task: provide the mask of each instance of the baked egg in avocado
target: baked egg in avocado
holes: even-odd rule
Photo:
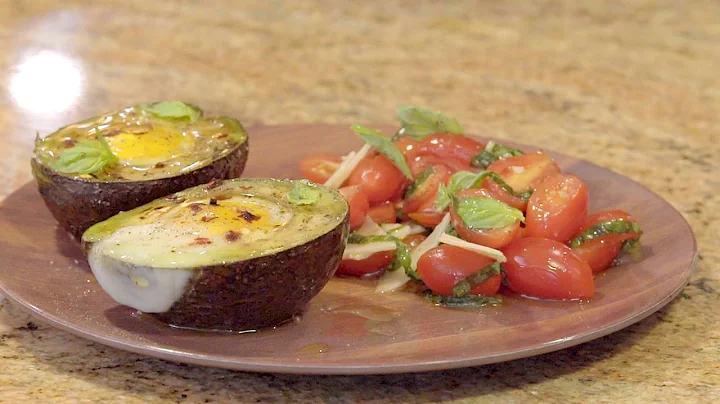
[[[128,210],[162,196],[218,178],[234,178],[241,175],[248,155],[248,136],[239,121],[228,117],[204,117],[200,108],[177,101],[170,101],[135,106],[68,125],[45,137],[37,139],[32,162],[33,174],[47,206],[61,226],[77,237],[91,225],[124,210]]]
[[[240,331],[276,325],[288,320],[301,311],[304,305],[322,289],[339,265],[348,231],[348,205],[344,198],[334,190],[303,181],[263,179],[236,179],[209,183],[176,193],[112,217],[89,228],[82,237],[93,273],[104,290],[119,303],[153,315],[174,326],[201,329]]]

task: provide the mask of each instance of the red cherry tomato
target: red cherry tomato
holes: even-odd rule
[[[405,136],[399,138],[395,141],[395,145],[398,147],[405,157],[408,164],[416,158],[420,154],[418,148],[419,142],[409,137]]]
[[[311,181],[322,184],[337,170],[341,162],[341,157],[337,155],[328,153],[319,153],[307,156],[300,161],[300,170],[303,177]]]
[[[345,198],[348,202],[350,209],[350,226],[351,230],[356,230],[362,226],[369,211],[369,204],[367,196],[361,189],[360,186],[347,186],[339,189],[339,191]]]
[[[415,157],[415,159],[408,162],[412,174],[416,178],[422,174],[428,167],[439,166],[443,166],[452,173],[459,171],[477,171],[476,169],[462,162],[458,159],[450,157],[441,157],[429,154],[422,154]]]
[[[456,284],[484,267],[493,263],[492,259],[468,250],[449,245],[442,245],[428,251],[418,261],[417,270],[425,285],[435,293],[446,296],[452,295],[452,289]],[[497,275],[490,278],[470,291],[469,294],[490,296],[498,292],[501,282],[501,275]]]
[[[639,233],[629,233],[627,234],[609,234],[585,242],[581,245],[573,250],[580,258],[587,262],[594,272],[602,271],[610,266],[621,250],[624,241],[641,236]],[[616,220],[636,221],[627,213],[619,210],[613,210],[611,211],[602,211],[594,213],[586,218],[584,223],[574,237],[599,223]]]
[[[508,226],[500,228],[490,229],[469,229],[451,205],[450,211],[452,224],[460,237],[465,240],[476,244],[480,244],[492,248],[501,249],[509,244],[520,235],[520,220]],[[484,189],[470,189],[457,192],[456,197],[472,197],[491,198],[488,192]]]
[[[594,288],[593,273],[589,265],[581,259],[567,246],[557,241],[548,239],[529,237],[516,240],[503,250],[508,260],[505,264],[507,284],[512,291],[528,296],[537,298],[558,300],[581,299],[591,299],[594,294]]]
[[[539,185],[529,200],[526,215],[526,229],[528,237],[536,237],[553,239],[564,243],[577,233],[587,215],[589,195],[587,188],[581,179],[573,175],[559,174],[548,178]]]
[[[473,157],[485,148],[484,144],[470,137],[466,136],[447,133],[439,133],[427,136],[421,140],[417,146],[417,150],[418,154],[429,154],[444,159],[456,159],[466,166],[470,166],[471,161]]]
[[[426,236],[422,234],[414,234],[406,237],[402,240],[408,247],[411,251],[413,249],[418,245],[424,240],[425,240]]]
[[[446,213],[439,213],[433,210],[428,211],[422,211],[411,213],[407,215],[410,219],[423,226],[427,228],[432,228],[438,225],[442,220],[445,214]]]
[[[432,172],[413,192],[405,201],[403,207],[404,213],[412,213],[418,211],[424,207],[433,207],[440,184],[447,185],[452,173],[444,166],[441,165],[432,167]]]
[[[348,185],[360,185],[364,192],[367,194],[370,204],[374,205],[385,202],[393,198],[404,185],[407,179],[397,167],[384,155],[378,154],[361,160],[348,178]]]
[[[385,268],[392,263],[396,251],[388,251],[386,252],[378,252],[362,260],[356,260],[348,259],[342,260],[336,274],[354,276],[361,276],[375,273]]]
[[[487,170],[497,173],[515,192],[523,192],[529,189],[533,189],[546,178],[552,175],[561,173],[556,163],[546,153],[539,152],[516,156],[512,156],[504,159],[498,160],[489,166]],[[491,194],[493,198],[525,212],[527,204],[523,200],[508,193],[499,185],[493,180],[488,178],[484,181],[483,186]]]
[[[375,223],[395,223],[397,220],[397,215],[394,204],[390,202],[383,203],[385,204],[378,205],[369,209],[368,214]]]

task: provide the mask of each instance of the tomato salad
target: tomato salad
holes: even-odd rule
[[[300,162],[301,173],[308,179],[339,190],[349,202],[351,235],[337,274],[349,276],[379,276],[376,291],[387,292],[415,285],[434,303],[450,306],[474,306],[500,303],[498,295],[503,288],[526,297],[556,300],[589,300],[595,293],[594,274],[613,266],[622,253],[638,253],[641,231],[637,221],[625,212],[617,210],[588,213],[589,192],[582,179],[563,172],[548,154],[541,152],[529,153],[493,142],[486,143],[466,135],[456,120],[441,113],[418,107],[400,107],[398,111],[401,127],[391,139],[372,129],[356,125],[351,128],[366,141],[362,148],[347,155],[319,154],[308,156]]]

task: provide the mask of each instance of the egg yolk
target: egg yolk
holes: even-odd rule
[[[153,164],[171,159],[191,149],[194,143],[194,137],[180,132],[167,130],[163,128],[154,128],[147,132],[139,134],[127,133],[123,132],[114,136],[107,137],[107,140],[113,153],[121,160],[133,164],[146,165]]]
[[[203,223],[207,235],[215,235],[224,233],[230,230],[248,229],[249,230],[272,227],[276,224],[270,212],[266,209],[258,204],[246,203],[231,203],[223,204],[222,201],[217,205],[204,205],[193,217],[195,222]]]

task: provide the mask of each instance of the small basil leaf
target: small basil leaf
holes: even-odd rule
[[[401,123],[401,128],[395,136],[409,136],[419,141],[426,136],[438,133],[450,133],[462,135],[465,131],[456,120],[441,113],[422,107],[399,106],[397,112],[398,117]]]
[[[473,289],[492,277],[500,274],[503,270],[503,266],[500,262],[495,262],[484,267],[460,281],[452,288],[453,296],[460,297],[466,295]]]
[[[118,159],[112,152],[105,138],[100,133],[96,133],[98,141],[81,141],[71,148],[67,149],[60,155],[58,159],[50,164],[51,168],[60,173],[71,174],[69,173],[86,174],[92,174],[116,163]]]
[[[522,199],[527,202],[532,193],[532,188],[521,192],[516,191],[511,187],[495,172],[487,171],[475,173],[464,171],[459,171],[452,175],[446,188],[436,195],[435,207],[437,211],[441,212],[445,210],[449,205],[453,196],[460,191],[477,187],[487,178],[495,182],[505,191],[511,195]]]
[[[194,122],[202,117],[202,111],[196,106],[179,101],[164,101],[148,104],[140,105],[140,108],[145,111],[153,114],[159,117],[171,119],[186,120]]]
[[[472,197],[454,198],[453,204],[455,211],[467,228],[480,230],[485,229],[502,228],[510,225],[519,220],[524,221],[524,217],[522,212],[503,203],[490,198]]]
[[[425,299],[439,306],[443,306],[453,308],[484,307],[485,306],[498,306],[502,304],[502,298],[499,296],[493,297],[478,295],[466,295],[461,297],[453,296],[441,296],[428,291],[427,290],[424,294]]]
[[[313,185],[307,181],[301,180],[294,182],[292,190],[288,193],[286,197],[289,202],[296,205],[309,205],[315,203],[319,198],[321,193],[314,184]]]
[[[518,156],[524,154],[521,150],[515,149],[499,144],[493,142],[489,142],[487,147],[482,151],[473,157],[470,164],[475,167],[486,168],[491,164],[498,160],[513,156]]]
[[[404,156],[398,147],[388,138],[383,135],[380,131],[357,125],[353,125],[351,129],[373,147],[392,161],[406,177],[412,180],[413,179],[412,174],[405,160]]]
[[[583,243],[602,236],[610,234],[617,234],[638,233],[642,234],[642,231],[638,223],[620,219],[619,219],[598,223],[584,231],[569,242],[569,246],[572,248],[580,247]],[[638,239],[633,239],[631,240],[627,240],[623,245],[623,249],[631,249],[636,246]],[[627,243],[634,240],[636,242]]]

